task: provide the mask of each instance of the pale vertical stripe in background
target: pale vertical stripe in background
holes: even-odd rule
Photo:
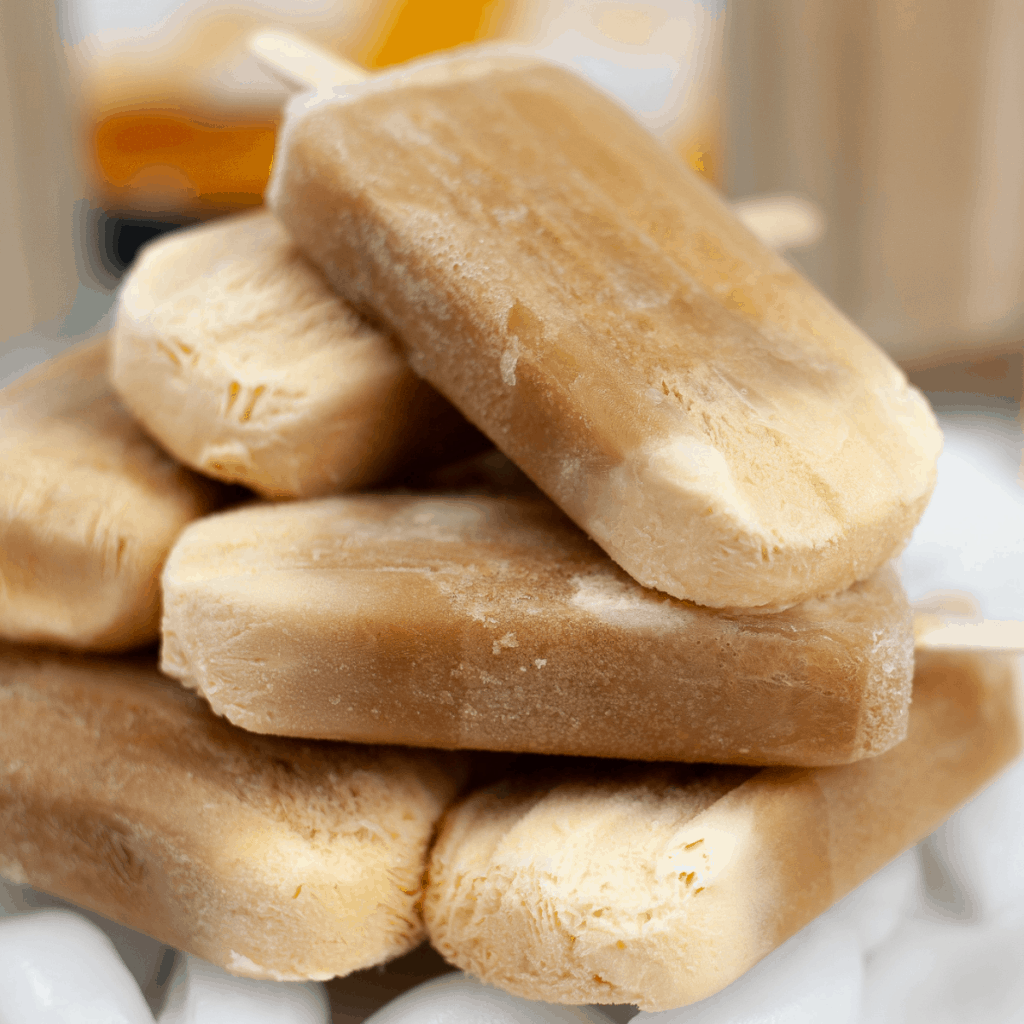
[[[844,115],[843,100],[862,77],[861,51],[856,34],[848,30],[850,0],[737,0],[728,9],[725,25],[724,102],[724,187],[734,199],[757,194],[793,193],[809,197],[826,212],[826,234],[817,244],[802,251],[794,261],[845,310],[852,292],[850,247],[835,244],[837,239],[849,239],[851,213],[848,201],[856,175],[857,140]]]
[[[876,340],[907,365],[926,365],[1014,350],[1024,339],[1024,108],[1024,18],[1018,0],[734,0],[726,24],[726,189],[733,196],[791,191],[809,197],[823,209],[828,230],[822,241],[799,255],[795,261]]]
[[[0,239],[0,343],[40,323],[65,316],[70,308],[77,290],[74,225],[74,201],[84,193],[73,150],[67,67],[57,29],[57,5],[51,0],[0,0]]]
[[[1019,0],[994,0],[989,17],[984,66],[984,79],[977,160],[977,202],[970,243],[971,271],[965,314],[968,319],[992,324],[1021,318],[1024,299],[1024,58],[1024,7]]]
[[[963,314],[970,276],[970,241],[979,158],[980,114],[984,87],[984,62],[992,0],[927,0],[876,0],[864,4],[859,30],[869,51],[863,93],[856,99],[866,127],[858,155],[863,168],[858,242],[862,291],[848,308],[869,334],[900,358],[910,358],[932,346],[963,346],[970,336],[985,332],[982,325],[965,324]]]

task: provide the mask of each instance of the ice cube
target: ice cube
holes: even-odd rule
[[[41,910],[0,918],[0,1019],[5,1024],[151,1024],[154,1019],[137,984],[104,932],[83,917],[67,910]]]
[[[330,1024],[331,1018],[326,990],[320,982],[278,982],[235,977],[215,966],[190,954],[184,953],[179,956],[167,988],[166,1002],[159,1018],[159,1024]]]
[[[839,924],[849,925],[857,933],[864,953],[869,954],[888,938],[919,900],[922,882],[918,858],[915,850],[911,849],[903,853],[850,893],[823,916]]]
[[[26,884],[17,884],[0,878],[0,917],[5,913],[19,913],[42,909],[63,909],[79,915],[90,921],[103,931],[112,942],[118,955],[125,963],[152,1008],[161,1001],[161,989],[170,969],[170,961],[174,954],[173,950],[158,940],[108,919],[99,914]]]
[[[488,1024],[610,1024],[611,1019],[599,1009],[591,1007],[571,1007],[527,1000],[485,985],[462,972],[448,974],[424,983],[393,1000],[365,1020],[365,1024],[478,1024],[484,1021]]]
[[[910,920],[903,924],[867,963],[864,985],[863,1020],[872,1024],[1018,1024],[1024,1017],[1024,924],[970,924],[950,921]]]
[[[951,912],[968,919],[994,919],[1004,913],[1024,913],[1024,759],[1020,759],[972,800],[948,819],[927,841],[927,850],[946,874],[949,883],[944,891],[934,891],[933,898]]]
[[[860,1020],[860,1004],[863,974],[863,958],[858,934],[851,926],[824,917],[814,921],[777,948],[745,974],[717,994],[687,1007],[659,1012],[642,1013],[633,1018],[633,1024],[818,1024],[826,1021],[830,1024],[853,1024]]]

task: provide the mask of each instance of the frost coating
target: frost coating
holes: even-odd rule
[[[571,602],[573,606],[590,613],[609,625],[631,628],[648,628],[658,630],[680,629],[685,612],[661,595],[635,586],[632,582],[610,574],[573,576],[570,581],[575,590]]]
[[[281,498],[327,493],[371,482],[390,472],[417,451],[432,434],[441,441],[459,422],[457,415],[413,375],[390,336],[367,323],[336,295],[319,271],[303,257],[273,214],[260,212],[181,232],[149,246],[130,272],[121,293],[113,336],[112,380],[120,395],[147,430],[180,460],[214,478],[248,485],[267,497]]]
[[[416,907],[426,851],[436,820],[461,783],[463,766],[456,755],[342,745],[327,747],[244,733],[219,720],[199,698],[166,681],[146,660],[88,660],[12,647],[0,650],[0,857],[1,866],[16,852],[29,884],[91,907],[104,915],[228,969],[266,978],[324,978],[369,966],[408,951],[421,941],[423,932]],[[44,734],[53,744],[45,749],[38,742]]]
[[[544,498],[451,495],[363,495],[243,508],[206,519],[183,533],[164,569],[163,669],[206,696],[217,712],[248,730],[340,740],[573,755],[734,763],[837,764],[888,748],[904,736],[912,664],[910,608],[891,568],[835,597],[812,601],[772,617],[759,611],[705,609],[644,588],[621,571]]]
[[[527,57],[464,53],[404,67],[345,90],[335,101],[291,112],[285,154],[271,194],[275,208],[339,291],[377,313],[402,339],[412,365],[467,414],[636,580],[680,598],[715,607],[785,608],[865,579],[905,543],[931,492],[939,437],[933,416],[893,363],[784,262],[754,239],[713,192],[614,104],[567,71]]]
[[[515,372],[520,353],[516,343],[511,343],[502,354],[500,362],[500,369],[502,380],[507,386],[512,387],[516,385],[516,377]]]
[[[0,393],[0,638],[23,643],[52,644],[81,650],[116,651],[152,642],[158,635],[159,600],[158,575],[173,541],[187,523],[213,509],[219,497],[217,488],[176,464],[148,438],[114,394],[107,380],[108,342],[103,338],[77,346],[37,368]]]
[[[514,775],[470,795],[447,814],[431,855],[424,909],[431,941],[449,961],[487,982],[527,998],[566,1003],[634,1003],[651,1012],[689,1005],[721,991],[936,825],[953,809],[1021,754],[1017,658],[947,651],[920,657],[909,738],[886,753],[851,766],[803,770],[775,767],[756,772],[713,766],[562,765]],[[861,956],[850,927],[827,914],[813,942],[797,940],[779,955],[783,963],[798,949],[828,949],[859,965]],[[825,930],[844,931],[846,943],[827,943]],[[745,1005],[745,1018],[776,1004]],[[855,1010],[846,1000],[831,1003]]]

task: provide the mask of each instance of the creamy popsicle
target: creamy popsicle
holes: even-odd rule
[[[908,740],[882,755],[850,765],[818,769],[655,766],[526,759],[500,783],[473,793],[447,813],[431,854],[424,910],[431,941],[448,960],[491,984],[527,998],[566,1003],[634,1003],[649,1011],[687,1005],[722,989],[800,928],[918,840],[1022,752],[1020,655],[953,651],[921,652],[918,656]]]
[[[354,312],[298,250],[272,213],[260,211],[170,235],[146,247],[122,286],[112,338],[111,380],[120,397],[148,432],[179,460],[211,477],[246,485],[271,498],[309,497],[374,483],[412,462],[455,456],[481,438],[445,400],[413,374],[391,338]]]
[[[218,720],[198,698],[160,676],[148,659],[91,660],[0,645],[0,875],[62,896],[238,974],[279,980],[332,977],[388,960],[415,947],[424,937],[419,902],[426,853],[438,816],[463,783],[467,766],[461,755],[337,744],[328,745],[254,736]]]
[[[423,61],[336,88],[334,97],[293,100],[275,162],[269,200],[298,243],[346,298],[380,318],[399,338],[414,369],[447,396],[640,583],[708,606],[783,607],[863,580],[904,545],[930,494],[941,438],[927,403],[889,359],[791,268],[744,229],[720,198],[615,103],[566,70],[529,56],[464,54]]]
[[[118,401],[107,381],[107,341],[102,338],[76,347],[32,371],[0,393],[0,639],[106,651],[130,648],[156,640],[160,615],[159,574],[169,548],[184,525],[223,501],[222,489],[179,466],[152,443]]]
[[[891,566],[832,598],[816,599],[776,614],[706,609],[643,588],[616,566],[544,497],[452,493],[429,495],[358,495],[282,505],[253,505],[204,519],[185,531],[169,557],[163,577],[162,669],[204,695],[215,711],[239,726],[262,733],[439,747],[753,764],[838,764],[880,753],[905,736],[913,660],[912,621],[906,597]]]

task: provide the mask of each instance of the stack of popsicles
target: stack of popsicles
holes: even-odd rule
[[[470,52],[414,64],[293,103],[277,156],[269,210],[179,233],[150,246],[125,281],[112,337],[69,353],[0,394],[0,710],[0,874],[58,893],[246,976],[323,979],[393,958],[428,936],[448,960],[517,995],[557,1002],[676,1007],[716,992],[936,825],[1019,753],[1021,742],[1013,659],[957,651],[915,653],[912,615],[892,564],[929,499],[941,438],[927,404],[883,353],[736,221],[726,205],[617,105],[566,71],[525,55]],[[158,639],[162,674],[147,653],[110,657]]]

